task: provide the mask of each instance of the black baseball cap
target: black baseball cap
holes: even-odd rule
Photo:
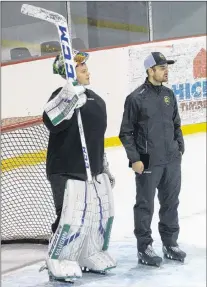
[[[163,65],[167,64],[170,65],[175,63],[175,61],[173,60],[167,60],[163,54],[159,52],[151,52],[149,56],[144,60],[144,64],[145,70],[147,70],[152,67],[155,66],[159,65]]]

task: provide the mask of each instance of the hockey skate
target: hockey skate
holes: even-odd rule
[[[160,267],[162,260],[162,258],[157,255],[154,250],[152,246],[150,245],[148,245],[144,252],[138,252],[138,256],[139,260],[138,261],[140,264],[152,266],[156,267]]]
[[[163,249],[164,257],[168,259],[173,260],[179,261],[183,263],[184,263],[185,257],[186,257],[186,253],[183,251],[177,246],[163,246]]]

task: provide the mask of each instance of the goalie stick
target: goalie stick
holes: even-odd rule
[[[55,25],[58,31],[62,52],[64,59],[65,68],[66,74],[66,78],[67,82],[73,83],[76,78],[76,73],[74,65],[72,58],[72,48],[66,18],[61,15],[57,13],[42,8],[27,4],[23,4],[21,9],[21,13],[30,16],[44,20],[49,22]],[[81,141],[83,155],[84,159],[88,182],[93,186],[92,178],[89,159],[85,138],[80,110],[76,109],[79,130]],[[77,96],[74,88],[74,95],[71,100],[71,103],[75,104],[78,100],[78,94]],[[73,86],[71,84],[71,89]]]

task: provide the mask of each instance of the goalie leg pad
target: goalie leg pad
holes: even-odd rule
[[[112,225],[114,216],[114,204],[112,191],[110,182],[108,176],[105,174],[101,174],[94,180],[94,184],[90,186],[90,190],[93,190],[94,198],[94,203],[92,223],[89,233],[86,237],[84,243],[83,249],[81,255],[79,259],[79,264],[81,267],[85,267],[91,270],[98,271],[104,271],[116,267],[116,263],[114,259],[109,255],[107,251],[109,244],[111,232]]]
[[[80,255],[85,237],[89,233],[89,229],[91,225],[92,215],[91,211],[92,207],[93,198],[91,194],[88,189],[88,185],[84,181],[72,180],[68,180],[66,184],[64,195],[63,206],[60,221],[57,229],[49,245],[48,256],[47,263],[49,271],[51,271],[54,277],[66,277],[74,276],[73,268],[71,268],[71,275],[69,272],[71,263],[73,267],[73,264],[77,263]],[[60,262],[58,263],[53,263],[56,261],[65,261],[66,259],[68,263],[68,267],[62,268],[59,267]],[[76,273],[81,273],[80,267],[78,272],[76,268]],[[59,271],[63,272],[61,276]],[[54,262],[51,260],[55,260]]]
[[[110,240],[112,226],[114,218],[114,201],[112,189],[110,181],[108,176],[106,173],[102,173],[104,174],[99,175],[97,179],[100,180],[103,190],[102,192],[100,188],[100,187],[97,182],[95,184],[97,189],[100,193],[100,195],[106,192],[108,198],[107,202],[108,201],[105,207],[108,211],[108,218],[106,214],[106,218],[105,227],[104,237],[104,241],[103,245],[102,250],[106,251],[108,248]],[[104,202],[103,205],[104,207]]]
[[[98,236],[93,240],[99,244],[98,250],[100,251],[102,250],[106,251],[108,248],[110,240],[112,226],[114,218],[114,203],[112,190],[111,186],[110,181],[107,174],[103,173],[103,174],[98,175],[95,181],[94,180],[94,185],[96,193],[96,206],[95,213],[93,216],[93,222],[92,229],[90,233],[90,235],[93,231],[94,236]]]

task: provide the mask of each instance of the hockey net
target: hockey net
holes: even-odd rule
[[[8,243],[26,242],[37,243],[47,243],[51,234],[51,225],[55,218],[55,210],[50,185],[46,177],[46,173],[45,164],[48,139],[48,132],[42,121],[41,117],[28,117],[24,118],[3,119],[2,123],[1,132],[1,241],[3,244]]]

